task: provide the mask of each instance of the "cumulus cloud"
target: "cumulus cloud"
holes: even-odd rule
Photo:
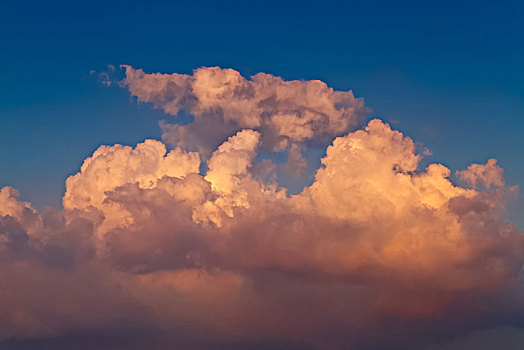
[[[189,147],[207,155],[232,134],[245,128],[260,131],[263,149],[272,150],[283,150],[294,144],[302,144],[310,142],[329,142],[333,137],[341,135],[359,127],[367,113],[362,99],[354,97],[352,91],[336,91],[320,81],[285,81],[281,78],[268,74],[260,73],[246,79],[233,69],[222,69],[218,67],[207,67],[196,69],[192,75],[148,73],[130,66],[122,66],[126,69],[123,84],[138,101],[151,103],[168,114],[176,115],[181,111],[185,111],[194,116],[194,121],[186,125],[180,125],[163,123],[164,139],[171,144]]]
[[[118,217],[116,224],[121,224],[122,220],[133,220],[119,206],[106,200],[106,193],[122,185],[136,183],[143,188],[154,187],[158,180],[165,176],[180,178],[192,173],[199,173],[200,159],[197,153],[183,151],[179,148],[171,150],[166,154],[166,146],[161,142],[154,140],[147,140],[139,144],[135,148],[119,145],[99,147],[92,156],[85,160],[79,173],[68,178],[66,182],[66,191],[62,201],[65,210],[96,208],[106,215],[105,224],[109,226],[113,225],[109,220],[114,217]]]
[[[171,151],[160,141],[148,140],[135,146],[100,146],[75,175],[67,179],[62,211],[37,212],[29,203],[19,201],[15,190],[5,186],[0,192],[0,301],[1,339],[56,337],[82,333],[118,334],[120,338],[134,338],[137,328],[150,333],[141,337],[169,339],[165,348],[183,342],[182,348],[201,348],[209,345],[243,343],[252,348],[259,340],[321,348],[414,348],[437,336],[449,336],[504,321],[522,310],[523,231],[504,221],[505,201],[514,189],[505,186],[502,170],[494,160],[469,166],[457,176],[469,186],[463,187],[451,180],[451,170],[438,163],[421,170],[415,142],[376,118],[357,130],[364,105],[349,92],[336,92],[320,82],[288,82],[262,73],[247,80],[234,71],[203,67],[190,75],[147,74],[127,66],[126,84],[132,94],[174,115],[184,108],[196,117],[193,126],[174,126],[177,142]],[[332,140],[311,185],[293,196],[271,178],[276,166],[270,159],[257,160],[258,151],[290,150],[289,168],[298,173],[304,168],[300,149],[315,141]],[[207,123],[219,127],[221,135],[208,144],[206,131],[200,127]],[[199,144],[209,153],[202,157],[189,142]]]

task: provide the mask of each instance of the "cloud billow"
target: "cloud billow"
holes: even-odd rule
[[[140,102],[149,102],[166,113],[176,115],[183,110],[194,116],[194,122],[184,125],[162,123],[164,140],[172,144],[191,147],[205,153],[211,151],[233,133],[247,128],[260,131],[262,140],[262,148],[266,150],[286,150],[291,144],[300,145],[309,142],[330,141],[333,137],[341,135],[360,127],[368,111],[361,98],[355,98],[351,91],[336,91],[320,81],[285,81],[280,78],[269,74],[259,73],[248,79],[244,78],[236,70],[216,67],[207,67],[196,69],[192,75],[176,74],[147,74],[130,66],[123,66],[125,70],[125,78],[122,83]]]
[[[160,141],[148,140],[135,146],[100,146],[84,163],[79,172],[67,179],[62,211],[39,212],[28,203],[19,201],[15,190],[5,186],[0,193],[0,303],[1,339],[60,337],[79,333],[116,334],[132,339],[134,327],[156,330],[150,333],[172,344],[183,340],[184,348],[274,340],[323,348],[336,347],[376,348],[421,346],[437,336],[449,336],[498,323],[502,318],[522,312],[523,231],[504,221],[505,202],[515,189],[504,185],[503,171],[494,160],[470,166],[459,174],[463,187],[450,180],[451,170],[438,163],[419,171],[420,158],[413,141],[377,118],[362,126],[366,108],[351,92],[339,92],[318,81],[285,82],[280,78],[260,73],[248,80],[232,69],[200,68],[191,75],[149,74],[126,65],[125,85],[135,97],[173,115],[184,109],[195,116],[194,124],[165,126],[165,138],[175,147],[170,150]],[[312,184],[293,196],[275,181],[262,181],[257,171],[265,164],[256,158],[259,151],[276,152],[285,149],[294,152],[314,142],[330,142]],[[200,172],[202,161],[208,171]]]

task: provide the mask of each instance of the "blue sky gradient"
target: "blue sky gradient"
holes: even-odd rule
[[[37,207],[59,207],[66,177],[78,171],[82,161],[101,144],[134,144],[146,138],[161,138],[157,122],[167,116],[149,106],[134,103],[125,89],[102,86],[89,72],[105,70],[108,64],[128,64],[146,71],[189,73],[199,66],[232,67],[247,76],[260,72],[270,73],[287,79],[319,79],[338,90],[353,89],[356,96],[364,98],[373,115],[383,119],[434,152],[425,162],[441,162],[455,170],[464,168],[472,162],[484,163],[488,158],[496,158],[504,169],[508,184],[524,184],[524,86],[524,3],[516,1],[500,2],[447,1],[429,2],[396,2],[382,1],[338,2],[324,1],[232,2],[180,1],[163,2],[95,1],[83,3],[60,1],[2,1],[0,14],[0,184],[19,188],[22,199],[34,202]],[[516,198],[509,215],[512,221],[524,226],[522,199]]]

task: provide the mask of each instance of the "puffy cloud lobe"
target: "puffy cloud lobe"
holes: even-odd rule
[[[255,156],[259,141],[259,133],[249,130],[244,130],[230,138],[215,151],[208,162],[208,169],[205,179],[211,183],[213,190],[222,193],[231,193],[240,183],[243,177],[249,176],[248,169],[252,164]]]
[[[468,191],[453,185],[449,180],[450,170],[439,164],[431,164],[425,172],[416,172],[420,157],[415,154],[415,146],[412,140],[403,136],[400,132],[392,131],[389,126],[376,119],[371,121],[366,128],[344,137],[337,138],[327,150],[327,156],[321,160],[324,167],[317,172],[315,183],[305,189],[303,197],[310,198],[317,209],[327,216],[358,221],[371,221],[378,217],[387,215],[392,218],[405,213],[412,207],[438,209],[452,197],[460,195],[467,195]]]
[[[198,153],[186,152],[177,148],[166,153],[166,148],[164,144],[155,140],[147,140],[134,148],[120,145],[110,146],[100,146],[93,155],[85,160],[79,173],[70,177],[66,181],[66,192],[63,199],[63,205],[65,209],[87,209],[91,207],[101,210],[106,216],[105,227],[121,224],[121,219],[132,220],[118,205],[106,201],[106,192],[113,190],[118,187],[130,183],[138,183],[141,188],[152,188],[158,180],[165,176],[180,178],[192,173],[199,173],[200,159]],[[111,222],[111,218],[115,218],[116,222]]]
[[[86,159],[83,164],[79,173],[68,178],[66,182],[66,191],[63,202],[65,209],[75,208],[84,209],[90,206],[97,206],[102,204],[105,197],[105,192],[113,189],[123,184],[138,182],[141,187],[152,187],[162,176],[181,177],[199,171],[200,162],[198,154],[185,152],[180,149],[171,150],[166,156],[166,146],[160,142],[155,140],[147,140],[134,148],[120,145],[110,146],[101,146],[94,152],[93,156]]]
[[[478,188],[482,186],[485,188],[500,187],[504,186],[503,175],[503,169],[497,166],[497,161],[494,159],[489,159],[485,165],[479,164],[472,164],[465,170],[458,173],[461,179],[471,184],[474,188]]]
[[[220,213],[223,212],[230,217],[234,216],[233,211],[235,207],[242,207],[249,208],[249,203],[247,199],[247,192],[242,185],[249,181],[252,177],[249,169],[253,163],[259,143],[260,133],[250,130],[244,130],[229,138],[227,142],[223,143],[212,155],[208,162],[208,170],[204,180],[209,182],[213,191],[217,194],[217,198],[213,201],[206,202],[196,215],[200,220],[204,221],[209,220],[220,226],[222,221]]]
[[[22,202],[18,201],[18,191],[11,187],[7,186],[0,189],[0,215],[4,216],[8,215],[14,217],[21,217],[24,211],[28,210],[32,210],[30,203]]]
[[[35,209],[27,202],[18,201],[19,194],[17,190],[11,187],[7,186],[0,189],[0,217],[4,217],[8,216],[12,218],[18,218],[26,231],[30,234],[39,232],[43,226],[40,218],[37,214]]]
[[[242,129],[248,128],[261,132],[263,148],[270,150],[281,150],[293,143],[328,141],[360,126],[367,112],[362,99],[355,98],[351,91],[335,91],[320,81],[285,81],[278,77],[262,73],[252,76],[250,80],[243,77],[236,70],[213,67],[198,68],[192,75],[176,74],[149,74],[125,65],[126,77],[123,83],[139,101],[150,102],[167,113],[175,115],[183,110],[195,116],[194,122],[187,125],[179,125],[163,124],[165,140],[177,145],[192,147],[206,153],[212,150],[229,136]]]
[[[125,335],[130,331],[122,321],[204,340],[285,339],[291,341],[305,341],[318,347],[349,346],[360,348],[406,347],[455,327],[474,328],[478,320],[488,324],[493,317],[522,311],[521,271],[524,260],[523,233],[503,220],[505,201],[510,192],[504,185],[502,169],[491,159],[485,165],[473,164],[458,176],[473,186],[469,190],[450,181],[451,170],[440,164],[431,164],[423,171],[419,169],[420,158],[412,140],[380,120],[372,120],[362,129],[333,139],[312,184],[293,197],[276,183],[263,181],[276,167],[268,160],[256,162],[257,152],[267,137],[263,125],[282,125],[277,137],[288,134],[295,169],[300,170],[300,148],[308,138],[325,137],[321,127],[312,122],[313,134],[300,127],[301,113],[279,120],[283,106],[296,109],[298,98],[311,95],[309,108],[330,115],[326,120],[352,117],[341,108],[329,107],[335,93],[317,82],[284,82],[274,76],[258,75],[248,81],[232,70],[200,69],[192,75],[150,75],[128,67],[127,83],[132,93],[174,114],[182,107],[205,119],[212,109],[225,121],[233,121],[241,130],[228,131],[223,143],[210,152],[205,174],[199,174],[200,155],[177,148],[168,152],[163,142],[148,140],[135,146],[101,146],[85,161],[79,173],[67,179],[63,211],[38,213],[30,204],[18,201],[16,191],[6,186],[0,192],[0,286],[6,288],[0,302],[1,337],[41,337],[102,328]],[[347,125],[327,132],[333,136],[347,129]],[[344,92],[339,98],[352,100]]]

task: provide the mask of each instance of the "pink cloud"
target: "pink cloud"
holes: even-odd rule
[[[202,68],[189,75],[146,74],[127,66],[126,85],[133,95],[173,114],[184,108],[195,115],[194,125],[176,131],[177,147],[170,150],[160,141],[148,140],[135,146],[100,146],[66,182],[63,211],[38,212],[29,204],[18,200],[16,191],[6,186],[0,192],[0,286],[4,286],[0,300],[1,339],[60,336],[92,329],[119,329],[120,320],[202,340],[241,341],[261,339],[282,339],[305,342],[321,347],[355,344],[365,349],[368,337],[378,336],[374,346],[419,341],[448,330],[442,325],[475,325],[473,321],[520,310],[524,239],[521,231],[502,219],[509,190],[505,187],[502,170],[493,159],[484,165],[474,164],[458,174],[474,188],[461,187],[450,180],[451,170],[438,163],[419,170],[420,157],[412,140],[376,118],[359,130],[364,104],[350,93],[334,91],[321,82],[286,82],[272,75],[258,74],[249,81],[233,70]],[[298,172],[303,166],[300,150],[308,141],[333,139],[312,184],[292,197],[274,181],[261,181],[276,168],[269,160],[257,162],[256,157],[260,149],[278,150],[287,146],[294,158],[290,165]],[[208,144],[206,122],[219,126],[224,137]],[[206,156],[185,149],[192,142],[201,143]],[[383,329],[409,336],[390,337]],[[208,171],[199,172],[202,158]],[[180,141],[183,134],[199,136]]]

